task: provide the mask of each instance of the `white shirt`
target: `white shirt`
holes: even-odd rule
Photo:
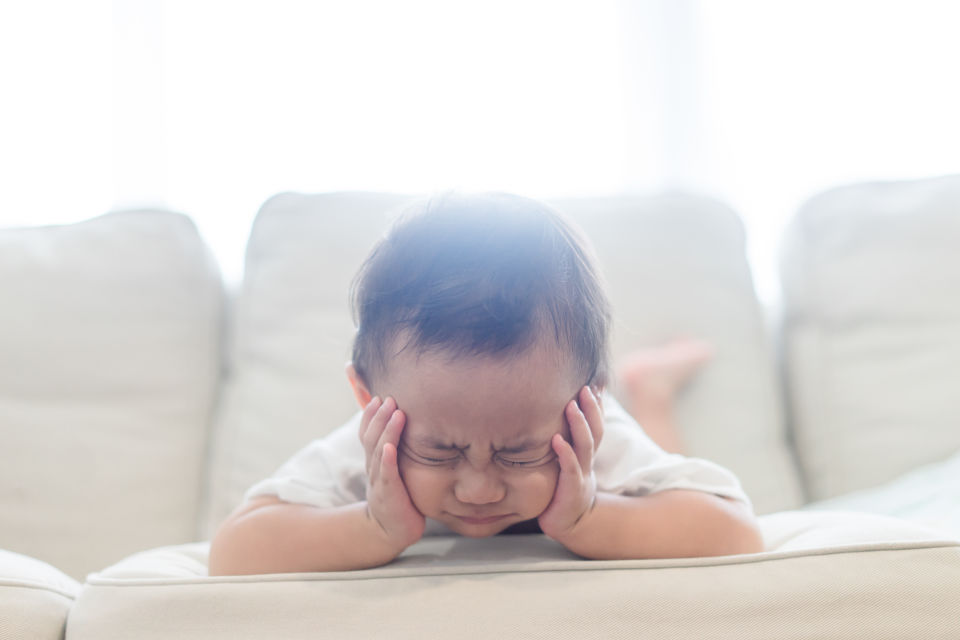
[[[668,453],[659,448],[642,429],[608,393],[603,397],[604,417],[604,434],[594,458],[594,468],[598,491],[629,496],[642,496],[670,489],[683,489],[700,491],[750,503],[737,478],[728,470],[707,460]],[[352,419],[323,438],[314,440],[280,467],[273,476],[257,483],[246,492],[245,500],[271,494],[286,502],[311,505],[323,508],[337,507],[366,500],[367,485],[364,450],[358,436],[361,414],[357,413]],[[439,522],[428,520],[426,535],[448,535],[452,532]]]

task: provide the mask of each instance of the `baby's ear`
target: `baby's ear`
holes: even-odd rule
[[[346,366],[346,373],[355,397],[361,408],[365,407],[370,403],[372,396],[367,386],[358,373],[352,362],[348,362]]]

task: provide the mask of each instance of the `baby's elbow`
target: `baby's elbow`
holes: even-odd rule
[[[208,557],[208,575],[213,576],[250,574],[258,572],[256,567],[251,566],[250,560],[256,556],[250,551],[257,546],[257,541],[252,539],[256,536],[256,527],[251,527],[249,515],[263,507],[279,503],[277,499],[271,496],[254,500],[240,507],[220,524],[211,540]]]
[[[730,542],[729,549],[724,555],[732,555],[762,553],[765,549],[765,544],[759,528],[756,524],[747,524],[742,523],[736,527],[736,534]]]
[[[714,555],[733,555],[759,553],[765,550],[765,543],[757,519],[749,505],[739,500],[720,498],[723,504],[721,516],[722,524],[719,528],[720,534],[717,538],[719,552]]]
[[[208,562],[208,575],[213,576],[236,575],[243,572],[237,561],[241,554],[237,553],[237,532],[230,520],[221,524],[210,543]]]

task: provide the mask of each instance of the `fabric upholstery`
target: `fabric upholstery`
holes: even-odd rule
[[[882,484],[922,465],[941,460],[960,450],[960,366],[960,175],[920,181],[859,184],[835,189],[813,198],[798,213],[785,238],[782,268],[785,291],[785,338],[789,400],[798,455],[812,499],[819,500]]]
[[[715,348],[715,356],[677,396],[677,421],[689,455],[706,458],[735,472],[760,514],[799,507],[805,499],[792,454],[788,447],[775,357],[747,263],[743,223],[732,209],[710,198],[683,193],[667,193],[655,196],[618,199],[569,199],[553,202],[557,208],[573,217],[585,230],[595,248],[605,276],[614,308],[613,353],[622,355],[640,347],[651,346],[682,335],[706,339]]]
[[[0,425],[4,458],[0,467],[0,547],[37,557],[78,578],[141,548],[196,539],[196,521],[208,428],[219,377],[222,288],[218,271],[191,220],[179,214],[144,211],[111,214],[76,224],[0,231]]]
[[[543,535],[484,538],[445,537],[422,540],[391,565],[366,571],[206,578],[206,544],[187,545],[144,552],[90,577],[68,622],[70,640],[177,637],[181,639],[304,638],[605,638],[812,638],[865,639],[903,637],[947,638],[956,633],[960,612],[960,542],[947,540],[897,520],[855,514],[786,512],[761,519],[769,551],[755,555],[669,560],[595,561],[580,560]]]
[[[81,586],[75,581],[47,563],[16,553],[0,550],[0,640],[60,640],[63,636],[67,617]]]

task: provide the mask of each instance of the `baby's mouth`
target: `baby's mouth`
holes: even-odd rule
[[[467,524],[476,525],[483,525],[498,522],[509,517],[510,514],[500,514],[502,515],[481,516],[483,517],[454,515],[455,518]]]

